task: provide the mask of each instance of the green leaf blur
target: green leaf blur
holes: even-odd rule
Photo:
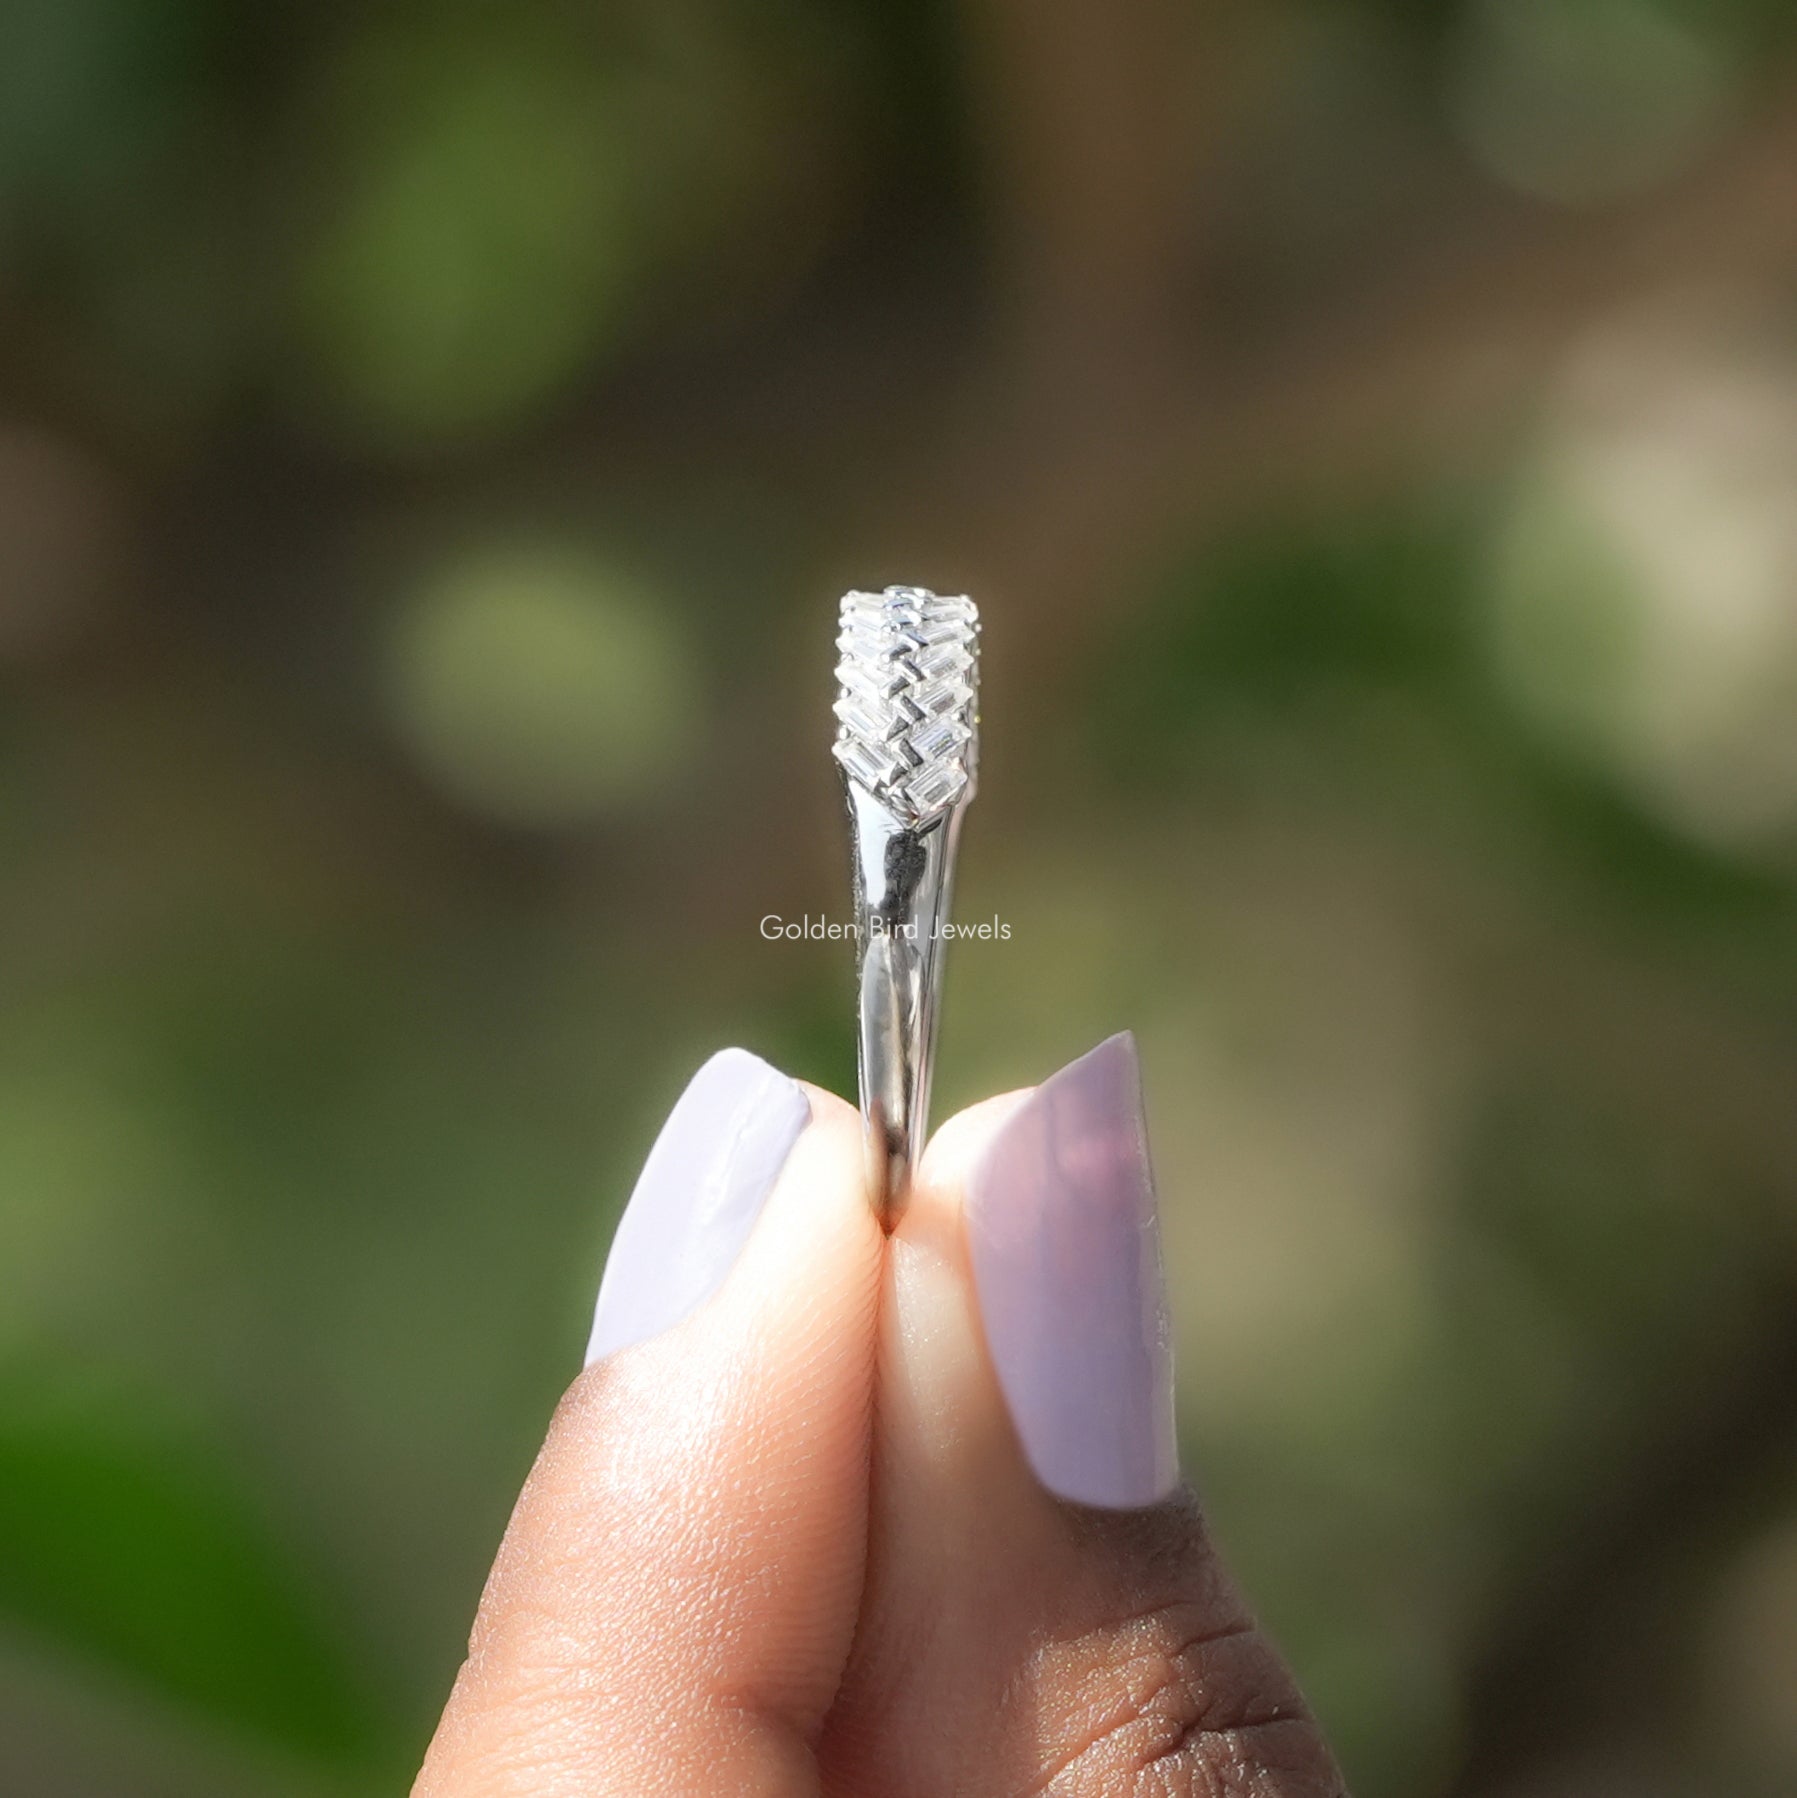
[[[828,747],[833,606],[842,588],[903,579],[976,594],[986,620],[982,791],[967,823],[957,911],[1012,928],[951,958],[936,1113],[1042,1075],[1124,1025],[1142,1042],[1180,1362],[1182,1442],[1220,1538],[1339,1740],[1354,1790],[1387,1798],[1785,1798],[1797,1783],[1797,387],[1792,9],[1768,0],[1354,0],[1241,8],[720,0],[258,7],[218,0],[17,0],[0,11],[0,1789],[36,1798],[331,1798],[401,1789],[450,1684],[491,1551],[585,1333],[606,1243],[658,1121],[697,1062],[727,1041],[850,1091],[852,982],[841,943],[766,939],[759,920],[843,915],[847,848]]]
[[[347,1663],[326,1622],[320,1595],[301,1578],[272,1524],[220,1471],[220,1447],[170,1416],[152,1395],[51,1368],[14,1365],[0,1379],[0,1614],[10,1627],[35,1628],[64,1650],[93,1655],[122,1680],[300,1757],[351,1768],[366,1763],[379,1738],[363,1675]]]

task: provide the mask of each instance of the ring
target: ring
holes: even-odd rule
[[[970,599],[894,585],[879,593],[851,592],[841,601],[834,755],[843,777],[852,833],[859,1004],[858,1050],[860,1101],[867,1143],[869,1199],[889,1231],[903,1208],[913,1165],[925,1139],[943,966],[942,948],[961,822],[975,790],[978,753],[978,612]]]

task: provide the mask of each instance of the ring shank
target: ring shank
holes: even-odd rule
[[[846,782],[855,846],[854,876],[858,939],[860,1101],[866,1131],[870,1200],[888,1230],[904,1208],[912,1169],[925,1141],[943,966],[942,927],[947,918],[962,809],[958,806],[918,829],[901,823],[852,780]]]

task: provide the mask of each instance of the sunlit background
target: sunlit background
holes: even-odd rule
[[[1180,1333],[1184,1445],[1225,1543],[1371,1798],[1784,1798],[1797,1784],[1797,65],[1775,0],[1346,0],[1203,7],[1166,0],[540,0],[243,6],[216,0],[3,0],[0,22],[0,1788],[32,1798],[326,1798],[402,1791],[451,1677],[485,1565],[554,1398],[577,1364],[609,1230],[659,1118],[699,1059],[728,1041],[852,1091],[850,971],[841,945],[765,942],[760,917],[843,912],[848,860],[827,744],[833,603],[843,587],[905,579],[976,594],[987,616],[984,787],[966,832],[959,913],[1013,926],[953,956],[937,1109],[1036,1078],[1125,1024],[1142,1037]]]

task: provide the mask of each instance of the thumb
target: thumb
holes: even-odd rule
[[[952,1121],[930,1147],[891,1252],[882,1324],[870,1556],[862,1625],[827,1741],[828,1771],[865,1798],[924,1792],[1038,1792],[1062,1798],[1341,1798],[1341,1777],[1285,1666],[1258,1630],[1211,1544],[1194,1500],[1177,1482],[1171,1367],[1154,1195],[1142,1123],[1133,1039],[1115,1037],[1032,1092],[991,1101]]]
[[[591,1798],[730,1793],[784,1795],[815,1782],[810,1752],[849,1649],[864,1563],[875,1310],[883,1245],[862,1193],[858,1119],[839,1099],[806,1091],[743,1051],[725,1051],[699,1072],[664,1127],[617,1234],[600,1299],[592,1365],[564,1399],[511,1522],[481,1604],[468,1656],[415,1789],[415,1798]]]

